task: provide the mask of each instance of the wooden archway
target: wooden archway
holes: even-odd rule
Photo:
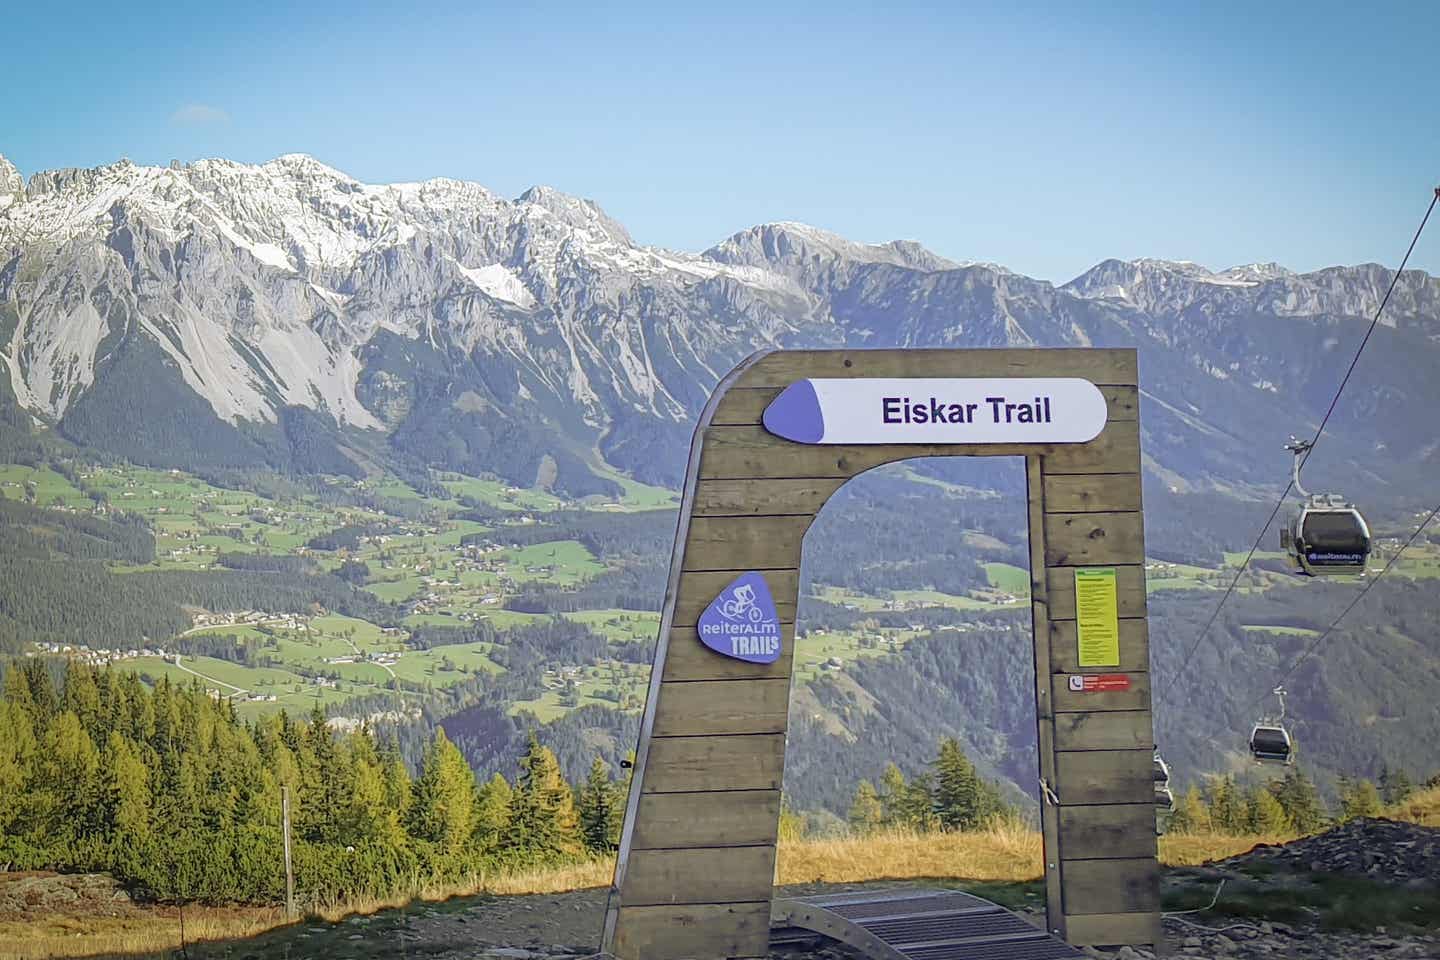
[[[717,386],[695,432],[623,835],[605,925],[603,949],[623,959],[765,957],[768,945],[803,534],[825,502],[847,480],[875,466],[915,457],[1024,456],[1027,470],[1036,701],[1049,930],[1074,944],[1159,944],[1161,940],[1152,777],[1153,749],[1145,591],[1136,354],[1132,349],[791,350],[759,353],[744,361]],[[761,415],[783,388],[806,378],[923,378],[1077,377],[1099,386],[1107,407],[1103,430],[1087,443],[806,445],[767,433]],[[774,663],[756,664],[720,656],[699,642],[696,625],[703,610],[737,575],[762,571],[772,593],[783,631],[781,655]],[[1075,569],[1114,567],[1119,629],[1119,663],[1101,668],[1080,667],[1077,644]],[[1100,685],[1075,678],[1105,675]]]

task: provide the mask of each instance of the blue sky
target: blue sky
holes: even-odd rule
[[[948,257],[997,261],[1031,275],[1064,281],[1106,256],[1192,259],[1212,267],[1269,259],[1303,270],[1338,263],[1397,262],[1440,176],[1440,59],[1435,52],[1440,3],[1388,4],[1379,12],[1326,4],[1213,4],[1206,13],[1165,14],[1152,4],[711,4],[695,13],[686,4],[436,4],[415,15],[387,6],[313,4],[300,14],[274,5],[20,5],[4,15],[5,57],[0,60],[0,151],[23,170],[219,156],[253,162],[304,151],[369,183],[445,176],[472,179],[510,197],[539,182],[595,199],[643,242],[698,251],[755,222],[804,220],[864,240],[915,238]],[[1439,224],[1411,263],[1440,273]]]

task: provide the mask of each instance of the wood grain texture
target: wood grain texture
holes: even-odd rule
[[[1102,804],[1153,804],[1153,749],[1104,751],[1058,752],[1056,756],[1058,786],[1057,791],[1062,806]],[[1062,838],[1062,855],[1068,854]]]
[[[1122,618],[1146,617],[1147,605],[1144,568],[1138,562],[1131,564],[1106,564],[1116,569],[1117,614]],[[1052,567],[1045,570],[1051,621],[1074,620],[1076,616],[1074,574],[1074,567]]]
[[[772,893],[775,859],[775,846],[750,846],[655,850],[632,850],[621,894],[621,905],[717,904],[739,902],[769,901]]]
[[[1032,646],[1040,779],[1053,787],[1057,779],[1050,677],[1052,644],[1048,640],[1048,588],[1045,578],[1032,578]],[[1047,928],[1056,936],[1064,936],[1065,920],[1062,909],[1059,866],[1060,828],[1057,808],[1051,804],[1042,802],[1040,808],[1043,849],[1047,852],[1045,875],[1047,911]],[[1043,458],[1029,455],[1026,459],[1027,517],[1030,529],[1042,531],[1045,506],[1044,489]],[[1029,537],[1030,570],[1043,571],[1044,541],[1041,535]]]
[[[1065,806],[1060,809],[1061,829],[1065,838],[1064,855],[1066,861],[1090,859],[1139,858],[1157,856],[1154,803],[1139,804],[1112,804],[1093,806]]]
[[[652,741],[642,789],[647,793],[733,789],[780,789],[783,776],[784,750],[784,733],[766,735],[726,736],[654,737]]]
[[[790,683],[789,678],[775,679],[749,679],[662,683],[652,734],[657,737],[732,734],[785,733]]]
[[[1067,915],[1095,914],[1108,914],[1158,911],[1160,907],[1159,865],[1153,857],[1128,859],[1063,861],[1063,894]]]
[[[1046,478],[1045,499],[1047,512],[1133,512],[1141,509],[1141,479],[1139,474],[1096,474],[1052,475]]]
[[[702,517],[755,515],[815,515],[829,497],[846,481],[838,477],[816,479],[806,478],[773,479],[703,480],[697,483],[692,516]]]
[[[771,679],[790,679],[794,650],[794,623],[782,624],[781,653],[775,663],[759,664],[737,660],[718,653],[705,646],[698,637],[696,626],[678,627],[672,630],[663,670],[664,681]]]
[[[1056,749],[1064,751],[1093,750],[1153,750],[1154,744],[1152,717],[1149,710],[1067,713],[1056,714],[1054,724]]]
[[[1107,566],[1113,564],[1134,564],[1143,562],[1143,514],[1139,512],[1119,512],[1115,513],[1047,513],[1043,522],[1046,545],[1046,566]]]
[[[682,570],[687,571],[718,571],[798,569],[803,537],[813,518],[809,516],[748,516],[725,518],[695,518],[691,521],[686,543]]]
[[[1151,944],[1162,948],[1166,941],[1160,914],[1155,911],[1145,912],[1109,914],[1089,914],[1072,917],[1069,922],[1069,942],[1078,946],[1107,946]]]
[[[770,906],[768,898],[764,901],[724,904],[645,906],[622,908],[618,916],[614,953],[621,960],[649,960],[656,957],[684,957],[707,956],[735,957],[766,956],[769,950]]]
[[[703,793],[649,793],[641,795],[632,849],[649,849],[733,846],[776,843],[780,807],[780,790],[723,790]]]
[[[694,626],[703,610],[735,579],[748,571],[742,569],[709,571],[691,571],[682,573],[671,626]],[[777,613],[782,623],[794,623],[799,583],[799,569],[766,570],[763,575],[775,602]]]
[[[1047,477],[1069,474],[1107,473],[1112,474],[1139,474],[1140,468],[1139,421],[1111,421],[1097,438],[1085,444],[1060,445],[1046,454],[1044,470]]]
[[[1138,385],[1137,352],[1132,348],[981,348],[965,349],[786,350],[763,357],[749,367],[735,383],[735,388],[782,387],[796,380],[808,378],[880,377],[1081,377],[1097,384]]]
[[[1145,710],[1149,708],[1151,700],[1149,673],[1139,672],[1109,671],[1117,674],[1124,673],[1130,678],[1129,690],[1097,692],[1075,692],[1068,688],[1069,677],[1077,674],[1058,673],[1052,675],[1052,709],[1058,714],[1064,712],[1092,712],[1122,710]],[[1084,673],[1106,673],[1102,670],[1088,671]]]
[[[1118,664],[1095,668],[1079,666],[1078,630],[1076,620],[1050,620],[1051,660],[1053,670],[1068,672],[1109,672],[1148,671],[1150,663],[1147,620],[1143,618],[1118,619],[1119,635]]]

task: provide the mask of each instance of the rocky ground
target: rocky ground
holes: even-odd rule
[[[1238,857],[1205,866],[1167,869],[1163,890],[1170,955],[1201,960],[1440,959],[1440,829],[1368,819],[1281,847],[1260,847]],[[570,960],[596,954],[607,891],[592,889],[552,895],[467,897],[440,903],[422,903],[334,923],[311,921],[274,930],[249,940],[189,946],[188,960],[413,960]],[[0,873],[0,917],[37,917],[58,911],[126,913],[141,909],[105,878]],[[1015,909],[1038,924],[1043,922],[1043,894],[1038,883],[964,885],[966,889]],[[774,960],[854,960],[843,949],[819,944],[774,953]],[[922,884],[893,881],[864,884],[783,887],[785,895],[799,896],[861,888],[871,890]],[[1116,951],[1086,950],[1091,956],[1129,960],[1149,960],[1154,952],[1124,947]]]

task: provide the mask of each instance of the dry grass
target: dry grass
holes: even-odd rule
[[[905,831],[884,832],[863,837],[782,841],[778,848],[777,879],[779,883],[843,883],[876,880],[941,879],[999,882],[1032,880],[1042,876],[1042,845],[1039,833],[1022,823],[1006,820],[983,830],[965,833],[921,834]],[[111,953],[159,953],[179,947],[179,922],[174,907],[121,918],[61,917],[38,923],[0,922],[0,960],[40,960]],[[561,867],[479,875],[462,884],[427,887],[389,898],[372,898],[329,905],[314,910],[313,915],[334,922],[348,916],[401,907],[418,900],[431,902],[485,893],[506,895],[555,893],[609,885],[614,861],[608,859]],[[281,910],[273,908],[190,908],[184,913],[188,941],[248,938],[286,923]],[[1241,854],[1259,844],[1284,843],[1290,836],[1167,835],[1159,839],[1160,860],[1168,866],[1192,866]],[[1389,812],[1394,818],[1440,826],[1440,788],[1421,792]]]
[[[1389,811],[1389,816],[1398,820],[1404,820],[1427,826],[1440,827],[1440,786],[1418,791],[1405,801],[1397,805]]]

